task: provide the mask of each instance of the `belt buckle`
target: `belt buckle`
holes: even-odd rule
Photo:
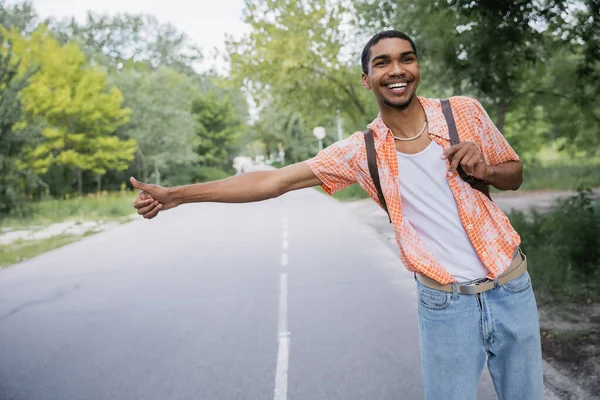
[[[472,295],[477,293],[477,286],[483,284],[490,282],[489,278],[481,278],[484,279],[479,282],[475,282],[471,284],[465,285],[459,285],[460,289],[460,293]]]

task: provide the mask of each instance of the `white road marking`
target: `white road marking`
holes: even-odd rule
[[[288,265],[288,255],[285,251],[281,256],[281,265],[285,267],[286,266]]]
[[[282,243],[282,248],[283,250],[287,250],[289,247],[289,241],[286,239],[284,239]]]
[[[281,273],[280,278],[280,288],[279,307],[279,311],[278,322],[279,320],[278,331],[279,335],[288,333],[287,330],[287,273]]]
[[[287,273],[281,273],[280,278],[280,291],[279,304],[278,327],[278,348],[274,396],[274,400],[287,400],[288,380],[289,359],[290,339],[290,334],[287,330]]]
[[[290,339],[289,335],[280,335],[279,340],[279,348],[277,358],[277,368],[275,382],[274,400],[287,400],[288,375],[289,361],[289,347]]]

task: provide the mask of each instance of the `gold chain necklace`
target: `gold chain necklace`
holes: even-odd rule
[[[392,135],[394,139],[401,141],[411,141],[416,139],[422,135],[425,130],[425,128],[427,124],[427,119],[425,119],[424,123],[422,128],[418,134],[412,137],[408,138],[402,138]]]

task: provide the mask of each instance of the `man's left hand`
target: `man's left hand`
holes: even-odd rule
[[[482,153],[476,144],[471,142],[463,142],[450,147],[444,152],[443,159],[449,159],[451,163],[449,169],[450,172],[455,172],[460,165],[467,174],[475,178],[480,179],[485,181],[492,174],[491,167],[487,165]]]

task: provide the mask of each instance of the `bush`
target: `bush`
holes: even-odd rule
[[[334,193],[333,197],[338,200],[343,201],[353,201],[363,199],[369,197],[367,193],[363,190],[361,186],[357,184],[354,184],[346,188],[335,193]],[[315,189],[321,192],[324,193],[323,189],[319,186],[316,186]]]
[[[522,237],[522,248],[529,260],[529,270],[534,280],[541,297],[545,299],[570,300],[598,299],[600,284],[600,210],[590,190],[580,190],[576,195],[557,201],[549,213],[543,214],[533,211],[529,214],[514,212],[509,214],[512,224]]]
[[[357,184],[354,184],[346,188],[335,193],[333,196],[335,198],[342,201],[352,201],[366,198],[370,197],[368,195],[361,186]]]
[[[208,182],[223,179],[231,176],[231,174],[216,167],[197,167],[194,172],[194,182]]]

